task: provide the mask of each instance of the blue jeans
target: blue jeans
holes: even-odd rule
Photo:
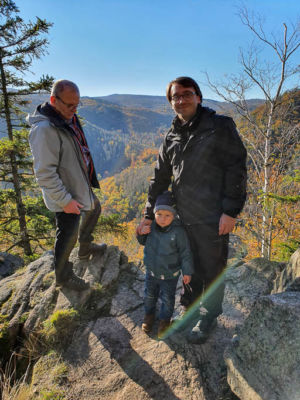
[[[178,280],[179,276],[172,279],[167,279],[165,280],[154,277],[148,272],[146,272],[145,284],[144,299],[144,306],[146,314],[155,314],[157,300],[160,296],[161,301],[161,305],[159,315],[159,320],[170,320],[173,314],[175,301],[175,294]]]

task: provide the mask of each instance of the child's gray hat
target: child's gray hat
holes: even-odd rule
[[[171,192],[170,191],[166,191],[157,197],[154,209],[154,213],[159,210],[167,210],[171,212],[175,215],[177,214],[176,210],[175,209],[175,200]]]

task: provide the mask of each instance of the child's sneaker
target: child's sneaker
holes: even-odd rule
[[[160,320],[159,323],[158,329],[158,333],[157,335],[158,339],[163,339],[165,335],[166,331],[169,327],[171,324],[170,320]]]
[[[154,314],[147,314],[144,316],[144,320],[142,326],[142,330],[146,333],[147,333],[151,332],[154,322],[155,317]]]

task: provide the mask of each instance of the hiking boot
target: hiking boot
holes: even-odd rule
[[[142,330],[146,333],[150,333],[152,329],[154,322],[155,317],[154,314],[147,314],[144,316],[144,320],[142,326]]]
[[[65,288],[76,291],[83,291],[89,289],[90,287],[89,283],[79,277],[73,273],[72,273],[68,279],[64,281],[57,281],[57,284],[62,287]]]
[[[158,339],[163,339],[165,335],[166,331],[170,326],[171,324],[170,320],[160,320],[159,323],[158,329],[158,333],[157,335]]]
[[[181,309],[178,315],[173,319],[172,320],[172,324],[174,324],[174,330],[178,332],[181,332],[191,328],[199,321],[200,317],[199,310],[191,308],[189,310],[186,306],[181,306]]]
[[[103,255],[105,252],[107,248],[107,245],[104,243],[98,245],[94,243],[82,243],[79,245],[78,258],[81,260],[85,260],[89,259],[90,256],[96,254]]]
[[[208,338],[210,333],[217,325],[217,320],[218,319],[214,318],[203,317],[203,319],[200,319],[190,332],[189,332],[187,336],[187,340],[189,343],[196,344],[201,344],[205,343]]]

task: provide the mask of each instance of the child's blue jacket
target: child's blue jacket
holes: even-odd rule
[[[193,259],[187,235],[181,223],[178,219],[174,219],[168,227],[161,229],[154,220],[151,225],[151,232],[146,235],[137,235],[137,238],[140,244],[145,245],[144,252],[144,264],[147,270],[154,276],[161,279],[171,279],[177,277],[181,270],[183,275],[192,275],[193,271]]]

